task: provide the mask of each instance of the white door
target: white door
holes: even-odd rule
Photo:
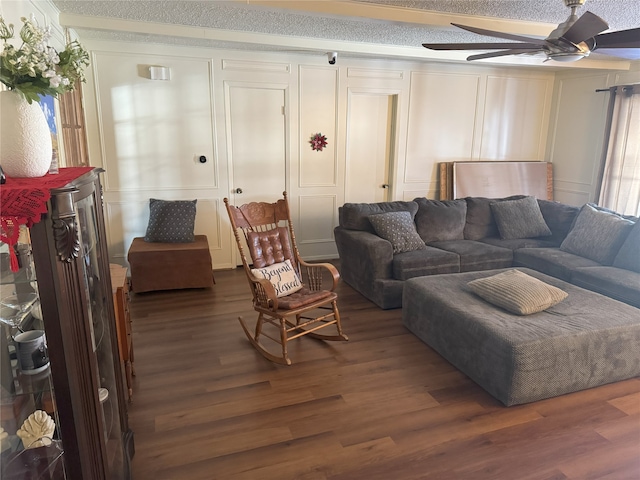
[[[235,206],[254,201],[266,201],[271,202],[282,197],[282,193],[285,189],[285,93],[284,88],[230,86],[228,90],[228,110],[227,125],[230,138],[230,153],[232,173],[232,196]]]
[[[391,199],[390,190],[390,169],[394,146],[395,131],[394,126],[396,96],[387,94],[365,93],[358,93],[350,92],[349,101],[347,138],[346,179],[346,202],[367,203],[387,201]]]
[[[286,188],[285,158],[286,154],[285,115],[285,89],[281,87],[257,86],[237,86],[227,85],[227,131],[232,178],[230,199],[232,204],[238,206],[251,202],[272,202],[282,197],[282,193]],[[240,256],[236,254],[236,264],[241,264]]]

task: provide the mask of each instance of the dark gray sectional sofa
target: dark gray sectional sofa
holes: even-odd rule
[[[348,203],[339,208],[339,225],[334,232],[341,263],[341,275],[344,281],[383,309],[402,307],[403,282],[411,278],[429,275],[498,269],[514,266],[527,267],[640,308],[640,224],[636,217],[625,217],[590,204],[579,207],[522,196],[494,199],[475,197],[446,201],[417,198],[412,201],[401,201],[366,204]],[[401,223],[389,225],[381,237],[368,217],[381,214],[396,222],[398,214],[384,215],[390,212],[408,212],[414,227]],[[416,242],[415,233],[422,242]]]
[[[345,204],[340,210],[340,224],[335,230],[343,280],[382,308],[402,307],[403,325],[506,406],[526,403],[634,377],[640,373],[640,223],[636,217],[625,217],[590,204],[579,207],[521,196],[498,199],[470,198],[441,202],[419,197],[410,202],[390,202],[371,204]],[[489,286],[480,297],[473,285],[479,281]],[[523,302],[514,312],[507,307],[510,301]],[[554,302],[539,292],[554,291]]]

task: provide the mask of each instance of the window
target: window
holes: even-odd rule
[[[79,166],[90,166],[89,162],[82,99],[82,89],[79,83],[73,91],[60,95],[59,100],[60,109],[62,141],[64,146],[64,166],[72,167]]]
[[[639,216],[640,212],[640,84],[615,87],[611,89],[610,116],[608,120],[609,126],[606,153],[599,198],[599,204],[623,214]]]

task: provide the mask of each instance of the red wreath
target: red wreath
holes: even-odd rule
[[[312,150],[317,151],[322,151],[325,146],[326,148],[327,142],[326,136],[325,136],[320,133],[316,133],[311,139],[309,143],[311,144]]]

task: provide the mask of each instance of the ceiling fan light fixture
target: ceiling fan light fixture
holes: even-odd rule
[[[586,0],[564,0],[565,6],[571,8],[576,8],[580,7],[584,4]]]
[[[549,42],[549,49],[547,52],[547,58],[564,63],[573,62],[588,57],[595,42],[591,38],[591,41],[583,41],[578,44],[574,44],[562,38],[561,39]]]
[[[561,53],[548,54],[548,58],[552,60],[564,63],[573,62],[579,60],[588,56],[589,52],[585,53],[583,52],[565,53],[561,52]]]

